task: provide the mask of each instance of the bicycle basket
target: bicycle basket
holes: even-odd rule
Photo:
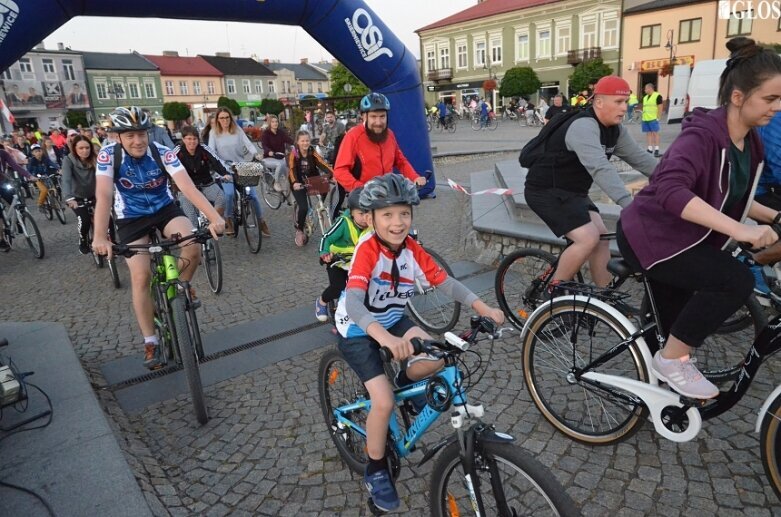
[[[322,195],[327,194],[330,190],[331,184],[328,178],[324,176],[315,176],[313,177],[309,177],[306,184],[307,190],[307,195]]]
[[[240,187],[251,186],[257,186],[263,173],[263,164],[256,162],[241,162],[234,164],[234,167],[236,172],[235,179],[235,184]]]

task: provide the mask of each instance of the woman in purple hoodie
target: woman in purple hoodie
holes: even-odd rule
[[[683,396],[704,399],[717,397],[719,390],[699,373],[690,357],[691,352],[747,301],[755,283],[748,267],[723,250],[730,238],[761,249],[779,239],[768,223],[781,221],[781,213],[753,201],[754,191],[762,169],[763,147],[754,127],[767,125],[776,112],[781,111],[781,58],[773,51],[757,45],[751,39],[740,37],[726,43],[732,54],[720,79],[719,96],[720,107],[711,111],[697,110],[683,121],[681,133],[668,150],[652,175],[650,182],[622,212],[617,230],[618,245],[626,261],[636,269],[644,271],[650,282],[659,309],[662,328],[667,335],[667,343],[653,358],[652,369],[658,377]],[[749,225],[742,223],[747,216],[765,225]]]

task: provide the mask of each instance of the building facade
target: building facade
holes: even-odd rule
[[[181,102],[188,105],[192,113],[192,119],[194,123],[200,120],[205,122],[209,113],[216,110],[219,97],[225,95],[222,78],[223,74],[201,57],[181,57],[175,52],[166,52],[162,55],[145,55],[144,57],[157,66],[160,72],[160,77],[164,102]]]
[[[237,101],[242,108],[241,117],[255,122],[260,115],[259,108],[263,99],[269,98],[276,99],[277,97],[275,86],[276,76],[274,72],[262,64],[251,58],[241,58],[231,57],[226,53],[219,53],[215,56],[200,56],[215,68],[223,73],[223,86],[226,96]]]
[[[48,130],[54,127],[64,126],[64,118],[68,110],[85,111],[89,116],[91,107],[83,61],[80,53],[69,50],[47,50],[42,44],[29,52],[8,68],[0,73],[1,93],[5,102],[15,119],[15,126],[22,127],[28,125]],[[9,121],[3,120],[4,126]]]
[[[148,110],[156,120],[162,117],[163,94],[159,71],[155,65],[137,53],[122,54],[106,53],[82,52],[86,74],[95,120],[104,125],[109,123],[108,115],[115,107],[125,105],[136,105]]]
[[[302,59],[300,63],[282,63],[278,62],[264,61],[265,65],[278,74],[280,81],[285,81],[285,83],[279,85],[285,87],[285,94],[279,94],[280,97],[284,96],[288,98],[289,104],[310,98],[322,99],[327,97],[330,90],[330,82],[328,74],[322,69],[312,65],[309,65],[307,59]],[[286,83],[292,73],[294,84]]]
[[[441,98],[450,98],[456,103],[468,102],[470,98],[485,95],[484,82],[494,78],[498,87],[506,71],[515,67],[532,67],[543,84],[534,101],[541,96],[548,98],[559,92],[570,95],[569,77],[577,64],[599,57],[616,71],[619,63],[621,2],[616,0],[504,0],[483,2],[417,30],[420,39],[421,73],[426,91],[426,102],[434,105]],[[497,89],[490,92],[495,106],[499,100]]]

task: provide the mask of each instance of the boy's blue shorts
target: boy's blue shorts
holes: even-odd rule
[[[339,335],[338,346],[348,364],[357,374],[362,382],[366,382],[385,373],[379,351],[379,344],[368,336],[345,338]],[[417,325],[405,315],[395,324],[387,330],[392,336],[403,337],[406,332]]]

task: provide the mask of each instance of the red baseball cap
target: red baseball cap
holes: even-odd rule
[[[612,76],[605,76],[600,79],[595,86],[593,94],[616,95],[622,95],[629,96],[631,89],[629,83],[621,77],[610,75]]]

